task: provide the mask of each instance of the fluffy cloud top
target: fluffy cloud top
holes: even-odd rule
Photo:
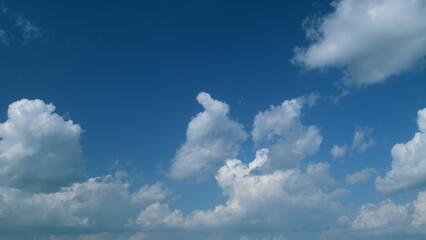
[[[319,96],[315,94],[311,94],[285,101],[279,106],[271,106],[269,110],[264,111],[257,114],[254,119],[253,129],[251,132],[253,140],[255,144],[263,147],[267,146],[270,150],[270,156],[271,160],[263,167],[270,170],[280,168],[293,168],[304,158],[317,152],[322,141],[322,137],[319,130],[316,126],[306,126],[301,122],[302,110],[307,107],[314,105]]]
[[[110,232],[120,232],[132,226],[132,219],[136,218],[137,212],[153,202],[164,200],[168,193],[168,190],[164,188],[158,183],[151,186],[146,185],[139,190],[133,193],[129,191],[129,184],[118,177],[114,177],[109,176],[91,178],[84,182],[80,183],[75,183],[68,187],[64,187],[59,191],[52,193],[37,193],[33,194],[21,190],[5,187],[0,187],[0,214],[2,221],[0,225],[0,232],[33,233],[77,232],[81,233],[86,232],[100,233],[105,231]]]
[[[177,152],[173,160],[172,166],[170,170],[170,177],[177,179],[195,178],[197,180],[202,180],[211,175],[223,164],[226,159],[233,158],[239,153],[239,143],[246,139],[246,134],[243,130],[243,126],[232,120],[228,117],[229,107],[226,103],[214,99],[207,93],[201,92],[197,97],[198,102],[204,107],[204,111],[200,113],[190,121],[186,133],[186,141]]]
[[[298,168],[283,170],[278,170],[268,174],[257,174],[256,171],[269,161],[268,149],[262,149],[256,152],[256,158],[248,164],[243,164],[239,159],[227,160],[225,165],[219,169],[216,179],[223,191],[229,198],[225,205],[218,205],[214,209],[205,211],[197,210],[186,216],[180,210],[169,211],[168,204],[155,203],[140,213],[137,221],[143,229],[157,229],[168,228],[189,229],[212,228],[225,228],[238,226],[253,227],[274,228],[286,225],[296,225],[302,221],[311,221],[320,217],[318,213],[325,209],[330,209],[334,207],[333,197],[337,194],[327,194],[324,189],[327,185],[335,183],[329,175],[329,164],[323,163],[309,164],[304,172]]]
[[[422,0],[342,0],[333,2],[334,12],[319,19],[315,19],[306,31],[307,38],[313,43],[307,48],[296,48],[293,61],[310,69],[314,68],[335,67],[343,68],[345,75],[344,83],[348,85],[363,86],[385,81],[389,76],[398,74],[413,67],[420,62],[426,54],[426,2]]]
[[[41,191],[51,191],[58,190],[61,186],[65,186],[74,181],[82,179],[82,171],[84,167],[84,160],[81,153],[81,147],[79,141],[82,130],[79,125],[75,124],[70,120],[66,121],[60,116],[54,113],[55,107],[51,104],[46,104],[40,100],[31,100],[23,99],[9,105],[7,121],[0,124],[0,185],[5,186],[18,188],[36,192]]]
[[[391,200],[387,200],[380,203],[380,205],[371,204],[363,205],[358,216],[354,220],[352,224],[352,228],[356,230],[381,230],[396,226],[397,227],[401,225],[402,223],[406,223],[408,219],[408,205],[395,205]]]
[[[392,157],[392,169],[386,173],[385,178],[379,177],[376,178],[376,187],[378,191],[386,193],[391,193],[403,191],[419,187],[426,186],[426,108],[418,111],[417,123],[419,128],[419,132],[417,132],[411,140],[406,143],[403,143],[394,145],[391,151]]]

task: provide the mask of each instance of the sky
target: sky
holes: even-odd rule
[[[426,2],[422,0],[375,0],[227,1],[217,0],[165,1],[52,1],[0,0],[0,238],[7,240],[166,240],[394,240],[417,240],[426,238],[426,83]]]

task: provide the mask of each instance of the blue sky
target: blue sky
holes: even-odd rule
[[[426,109],[424,64],[426,57],[426,4],[420,0],[378,0],[300,1],[290,3],[282,1],[106,1],[102,2],[14,1],[2,0],[0,4],[0,73],[0,238],[41,240],[146,239],[302,240],[367,239],[424,239],[426,220]]]

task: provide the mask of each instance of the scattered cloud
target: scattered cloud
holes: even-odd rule
[[[31,100],[23,99],[9,105],[7,122],[0,123],[0,186],[12,187],[36,192],[43,191],[54,191],[75,181],[83,179],[84,160],[81,152],[80,137],[82,131],[79,125],[70,120],[66,121],[60,116],[54,113],[55,106],[51,104],[47,104],[40,100]]]
[[[347,145],[340,146],[336,145],[334,145],[330,151],[330,152],[334,159],[336,159],[344,157],[346,154],[347,149]]]
[[[394,145],[391,151],[392,159],[392,169],[386,173],[386,177],[377,177],[375,182],[377,190],[384,193],[392,193],[405,191],[407,190],[426,186],[426,112],[426,108],[418,111],[417,122],[419,130],[410,141]]]
[[[356,132],[355,130],[354,135],[352,143],[352,149],[358,152],[358,153],[362,153],[366,151],[369,148],[375,145],[376,144],[374,140],[374,139],[371,138],[372,133],[372,129],[368,127],[357,127]]]
[[[348,147],[346,144],[342,146],[336,145],[334,145],[330,151],[330,153],[334,159],[343,158],[346,154],[349,147],[350,149],[350,150],[351,155],[354,150],[359,153],[363,153],[364,152],[369,148],[375,145],[376,144],[375,140],[371,137],[373,130],[372,128],[368,127],[363,127],[357,126],[353,137],[352,144]]]
[[[23,16],[17,16],[15,19],[15,24],[20,28],[22,32],[22,36],[24,43],[26,43],[31,40],[42,37],[41,30],[40,28],[32,23],[27,19]]]
[[[358,183],[367,181],[368,180],[374,175],[378,172],[377,171],[375,168],[367,168],[365,169],[355,173],[346,175],[346,179],[345,180],[346,184],[350,185]]]
[[[322,137],[317,126],[306,126],[301,122],[302,112],[303,109],[314,105],[319,96],[316,94],[312,94],[284,101],[280,106],[271,106],[270,109],[258,113],[254,119],[253,129],[251,133],[254,143],[258,146],[270,148],[270,160],[263,168],[267,170],[293,168],[297,166],[300,160],[317,152],[322,142]]]
[[[386,81],[386,79],[410,69],[420,63],[426,54],[426,2],[419,0],[409,0],[405,1],[395,0],[342,0],[331,2],[335,11],[320,18],[311,19],[306,26],[306,37],[312,42],[307,48],[301,47],[295,47],[295,55],[292,61],[296,64],[304,66],[308,69],[334,67],[341,68],[345,75],[343,81],[343,85],[360,87]]]
[[[38,38],[44,38],[40,27],[35,24],[28,19],[25,15],[17,13],[8,8],[1,4],[0,9],[0,13],[6,16],[6,17],[10,21],[6,21],[3,27],[7,27],[0,30],[0,43],[5,45],[9,45],[12,39],[18,39],[18,31],[21,36],[19,37],[22,41],[21,43],[24,45],[28,44],[31,41]]]
[[[227,159],[236,157],[239,151],[239,144],[246,139],[247,134],[244,131],[242,125],[232,120],[228,117],[229,107],[226,103],[213,99],[208,93],[202,92],[197,96],[197,101],[203,106],[204,110],[191,120],[186,131],[186,141],[177,152],[173,160],[169,175],[173,179],[194,179],[197,181],[201,181],[214,174],[224,162]]]

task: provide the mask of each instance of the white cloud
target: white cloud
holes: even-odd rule
[[[410,205],[398,205],[394,204],[391,200],[384,200],[379,205],[371,204],[363,205],[360,210],[360,213],[356,217],[352,223],[352,229],[357,230],[383,230],[388,229],[394,227],[399,227],[403,224],[409,222],[408,207]]]
[[[424,228],[426,225],[426,192],[419,192],[416,200],[413,202],[414,210],[412,225],[418,228],[420,228],[424,229]]]
[[[426,204],[426,192],[419,192],[416,200],[403,204],[397,204],[389,199],[383,201],[378,204],[369,203],[361,206],[359,211],[353,220],[349,220],[347,216],[342,216],[344,222],[341,228],[337,228],[323,233],[322,239],[396,239],[424,239],[426,220],[425,214]]]
[[[302,115],[302,109],[314,105],[319,96],[315,94],[311,94],[285,101],[279,106],[271,106],[269,110],[264,111],[257,114],[254,119],[253,129],[251,132],[253,140],[256,145],[264,147],[267,146],[270,150],[270,156],[271,160],[263,167],[267,170],[293,168],[297,166],[300,160],[317,152],[322,142],[322,137],[319,130],[316,126],[304,126],[300,119]]]
[[[426,186],[426,112],[426,108],[418,111],[417,123],[419,128],[419,132],[415,133],[414,137],[406,143],[402,143],[394,145],[391,151],[392,159],[392,169],[386,173],[385,178],[379,177],[376,178],[376,189],[381,192],[387,193],[391,193],[404,191],[418,187]]]
[[[84,167],[84,160],[81,153],[81,147],[79,141],[82,130],[79,125],[70,120],[66,121],[60,116],[54,113],[55,107],[51,104],[46,104],[40,100],[31,100],[23,99],[9,105],[7,122],[0,123],[0,186],[4,186],[20,188],[32,191],[51,191],[58,190],[61,186],[65,186],[74,181],[82,179],[82,171]]]
[[[330,151],[330,152],[334,159],[336,159],[344,157],[346,154],[347,147],[346,145],[342,146],[334,145]]]
[[[371,178],[373,175],[377,173],[377,170],[374,168],[367,168],[363,170],[355,173],[346,175],[346,184],[352,185],[353,184],[361,182],[364,182]]]
[[[372,129],[368,127],[357,127],[356,132],[355,130],[354,135],[352,143],[352,149],[356,150],[359,154],[364,152],[369,148],[375,145],[376,144],[374,140],[374,139],[371,138],[372,133]]]
[[[293,62],[304,66],[309,69],[317,68],[334,67],[342,68],[345,74],[344,85],[364,86],[384,81],[389,77],[410,69],[420,62],[426,54],[426,2],[422,0],[342,0],[332,2],[335,11],[319,19],[314,19],[306,30],[306,34],[311,43],[308,48],[296,47]]]
[[[296,225],[302,221],[309,222],[321,219],[321,211],[329,212],[336,205],[332,200],[337,194],[327,194],[324,189],[328,185],[333,184],[334,180],[329,175],[329,164],[323,163],[309,164],[304,172],[298,168],[283,170],[278,170],[268,174],[256,174],[256,170],[269,161],[267,149],[262,149],[256,152],[256,157],[250,164],[243,164],[239,159],[227,160],[225,165],[219,169],[216,179],[224,194],[230,196],[225,205],[218,205],[214,209],[205,211],[197,210],[186,216],[179,210],[170,211],[168,204],[155,203],[140,213],[137,221],[143,229],[151,229],[176,228],[180,229],[225,228],[240,226],[260,228],[274,228],[286,225]]]
[[[30,193],[17,189],[5,187],[0,187],[0,215],[2,220],[0,224],[0,232],[9,232],[34,234],[39,232],[46,233],[64,232],[75,233],[84,233],[121,232],[130,227],[134,219],[139,211],[155,200],[162,200],[168,194],[168,190],[164,188],[158,183],[151,186],[145,186],[135,193],[130,192],[128,183],[117,177],[108,176],[92,178],[82,183],[75,183],[68,187],[64,187],[60,191],[52,193]]]
[[[186,134],[186,141],[177,152],[173,160],[169,176],[175,179],[183,179],[194,178],[199,181],[203,180],[214,173],[224,162],[227,159],[236,157],[239,151],[239,144],[246,139],[246,134],[243,130],[243,126],[228,118],[229,106],[225,103],[214,99],[207,93],[201,92],[197,97],[198,102],[204,107],[204,111],[198,114],[189,122]]]

